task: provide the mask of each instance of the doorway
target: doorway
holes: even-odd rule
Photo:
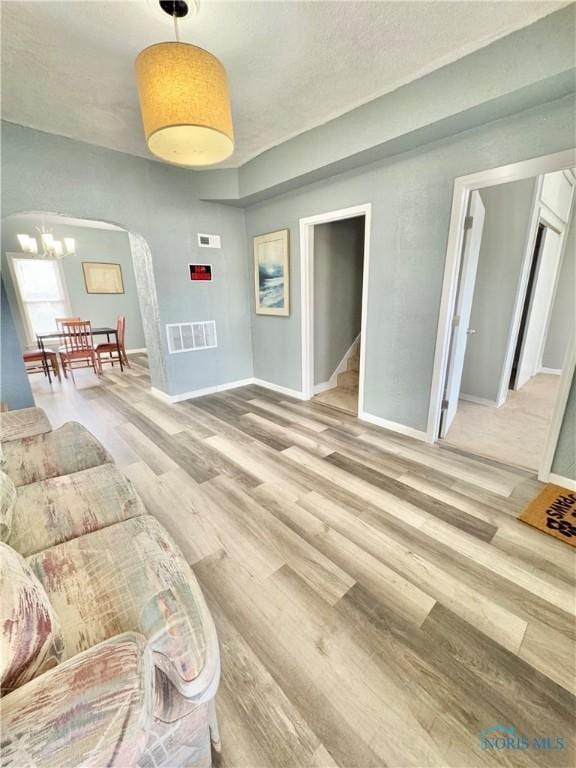
[[[541,480],[548,480],[569,384],[573,375],[574,343],[565,291],[573,282],[574,244],[566,246],[568,238],[575,239],[572,212],[576,177],[573,171],[576,154],[572,151],[456,179],[429,422],[430,439],[473,453],[538,472]],[[508,188],[516,193],[516,208],[501,203]],[[498,267],[488,281],[490,261]],[[477,203],[479,196],[486,210]]]
[[[534,290],[534,286],[540,260],[542,246],[544,239],[546,228],[544,224],[540,222],[538,228],[534,249],[531,260],[526,296],[524,301],[519,331],[513,361],[509,389],[515,390],[518,379],[518,371],[522,349],[525,341],[527,325]]]
[[[16,335],[23,354],[32,359],[39,345],[37,335],[48,336],[59,332],[58,320],[90,320],[94,346],[112,341],[118,331],[118,317],[123,317],[124,350],[129,354],[142,358],[143,367],[149,368],[153,386],[164,387],[166,376],[163,345],[158,320],[158,300],[149,246],[143,237],[115,223],[43,211],[23,211],[2,219],[2,250],[3,282],[15,324]],[[51,365],[46,376],[42,366],[25,365],[33,375],[31,379],[36,389],[48,393],[56,393],[65,383],[59,357],[61,340],[45,338],[45,348],[55,352],[57,366]],[[110,288],[92,284],[89,271],[92,266],[103,267],[118,277],[118,284]],[[77,368],[77,375],[69,382],[70,386],[89,387],[98,383],[92,367]],[[65,243],[64,251],[54,249],[56,256],[47,257],[43,247],[45,242]],[[121,366],[109,364],[107,354],[103,351],[101,357],[105,371],[116,372]],[[24,245],[31,240],[34,247],[25,249]]]
[[[300,219],[302,279],[302,386],[304,397],[355,415],[363,414],[363,398],[365,358],[364,337],[367,289],[371,206],[367,204]]]

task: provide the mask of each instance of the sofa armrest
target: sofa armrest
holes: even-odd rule
[[[0,412],[0,440],[4,442],[45,433],[49,432],[53,429],[43,409],[36,407]]]
[[[154,674],[151,655],[142,636],[134,633],[125,633],[86,650],[1,698],[2,737],[0,764],[5,768],[19,768],[24,765],[32,765],[36,768],[70,768],[78,766],[134,765],[144,751],[153,716]]]

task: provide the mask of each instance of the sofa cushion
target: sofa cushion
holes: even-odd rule
[[[138,631],[147,638],[155,656],[155,662],[184,696],[193,696],[203,692],[217,674],[218,652],[214,626],[195,577],[177,547],[160,524],[152,516],[146,515],[127,520],[48,549],[31,556],[28,561],[47,591],[51,602],[62,621],[64,637],[64,659],[124,631]]]
[[[60,627],[46,592],[25,560],[6,544],[0,542],[0,684],[3,694],[23,684],[57,664],[62,652],[62,637]]]
[[[16,500],[16,489],[11,479],[4,472],[0,471],[0,541],[7,541],[10,535],[14,505]]]
[[[10,411],[0,412],[0,441],[4,442],[45,433],[52,431],[52,426],[43,409],[34,407]]]
[[[11,530],[7,542],[22,555],[27,556],[63,542],[133,517],[145,514],[144,505],[129,480],[112,463],[102,465],[60,477],[56,477],[19,487],[14,504]]]
[[[114,461],[97,439],[81,424],[74,422],[68,422],[56,430],[43,434],[10,441],[3,445],[5,462],[3,468],[17,487],[27,484],[50,478],[69,474]]]

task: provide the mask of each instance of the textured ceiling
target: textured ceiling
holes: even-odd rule
[[[202,0],[198,17],[185,19],[181,27],[182,39],[209,49],[222,60],[229,74],[237,149],[226,165],[238,166],[267,149],[477,49],[568,4],[550,1],[446,2],[225,2]],[[159,12],[155,0],[109,0],[75,0],[31,2],[12,0],[2,3],[2,116],[10,121],[136,155],[150,157],[142,133],[132,64],[139,50],[162,39],[172,39],[172,21]]]

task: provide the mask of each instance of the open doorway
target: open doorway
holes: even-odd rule
[[[548,438],[559,407],[562,372],[568,365],[574,330],[573,293],[576,251],[573,205],[576,176],[571,168],[511,180],[499,179],[495,169],[491,187],[487,177],[478,188],[469,187],[460,241],[459,269],[454,284],[454,306],[447,348],[445,376],[437,435],[443,443],[462,450],[535,471],[540,470],[550,451]]]
[[[3,280],[24,364],[35,398],[62,394],[74,399],[74,391],[101,385],[103,373],[113,377],[135,367],[153,371],[156,377],[164,377],[163,352],[154,317],[157,312],[157,297],[149,248],[142,237],[110,222],[77,218],[46,212],[24,212],[4,218],[2,229],[2,266]]]
[[[370,205],[364,205],[300,220],[302,264],[302,305],[303,391],[306,398],[354,415],[363,412],[363,369],[364,357],[363,332],[367,285],[367,267]]]

